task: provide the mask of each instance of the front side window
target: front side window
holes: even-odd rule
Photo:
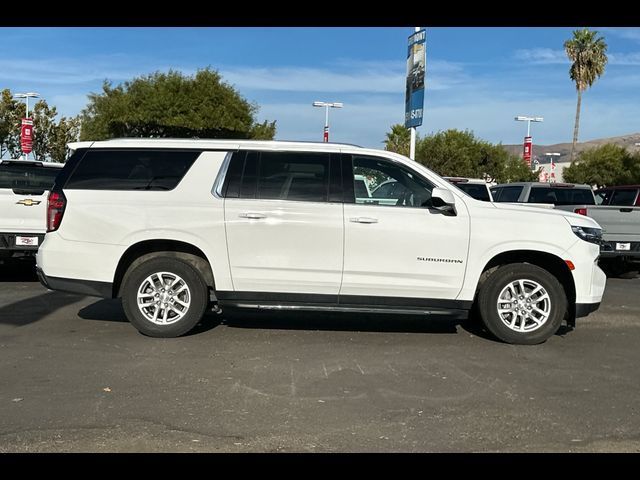
[[[359,188],[355,188],[354,202],[360,204],[407,207],[431,207],[431,193],[434,185],[420,177],[414,172],[407,168],[385,159],[374,157],[353,155],[353,171],[354,179],[363,178],[372,196],[359,196]]]
[[[596,204],[599,205],[607,205],[610,203],[612,194],[612,190],[602,190],[595,193]]]

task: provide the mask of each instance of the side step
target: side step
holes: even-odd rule
[[[442,316],[446,316],[452,319],[464,319],[468,318],[468,310],[456,309],[430,308],[408,308],[365,306],[335,306],[323,304],[274,304],[250,302],[221,302],[220,307],[266,310],[276,311],[321,312],[381,314],[393,314],[416,315],[431,316],[435,315]]]

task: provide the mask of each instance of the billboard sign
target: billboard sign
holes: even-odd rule
[[[33,143],[33,120],[29,118],[22,118],[21,135],[21,147],[23,154],[28,155],[32,151]]]
[[[424,107],[424,95],[426,64],[426,30],[423,29],[409,36],[408,41],[407,70],[405,100],[405,127],[408,128],[420,126],[422,124]]]
[[[524,138],[524,142],[523,159],[529,167],[531,167],[532,147],[532,136],[528,136]]]

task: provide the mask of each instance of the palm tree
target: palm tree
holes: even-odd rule
[[[573,31],[573,38],[564,42],[564,48],[569,59],[573,62],[569,71],[570,78],[575,82],[577,91],[577,104],[573,140],[570,159],[573,163],[578,135],[582,92],[593,85],[596,79],[600,77],[604,72],[608,59],[606,54],[607,46],[603,37],[596,37],[598,32],[585,29]]]
[[[408,157],[410,148],[410,130],[400,124],[396,124],[391,126],[391,131],[386,133],[385,150],[394,152]]]

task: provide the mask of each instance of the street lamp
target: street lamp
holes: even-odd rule
[[[29,98],[39,98],[41,94],[34,92],[29,92],[25,93],[18,93],[14,94],[14,97],[19,98],[24,98],[26,101],[26,109],[25,120],[22,121],[23,129],[26,127],[30,129],[32,128],[32,123],[28,123],[30,122],[29,118]],[[27,160],[30,150],[27,151],[25,145],[23,145],[24,159]],[[28,146],[29,149],[31,148],[30,143]]]
[[[29,98],[36,98],[40,97],[40,94],[35,92],[29,92],[25,93],[16,93],[13,97],[20,98],[25,98],[26,100],[26,111],[25,118],[29,118]]]
[[[338,102],[331,102],[333,103],[328,102],[314,101],[312,105],[315,107],[325,107],[325,120],[324,133],[323,137],[325,142],[329,142],[329,108],[342,108],[344,103]]]
[[[530,122],[543,122],[543,117],[520,116],[516,116],[515,119],[517,121],[527,121],[527,135],[524,140],[523,159],[529,167],[531,166],[532,144],[532,140],[530,134]]]

